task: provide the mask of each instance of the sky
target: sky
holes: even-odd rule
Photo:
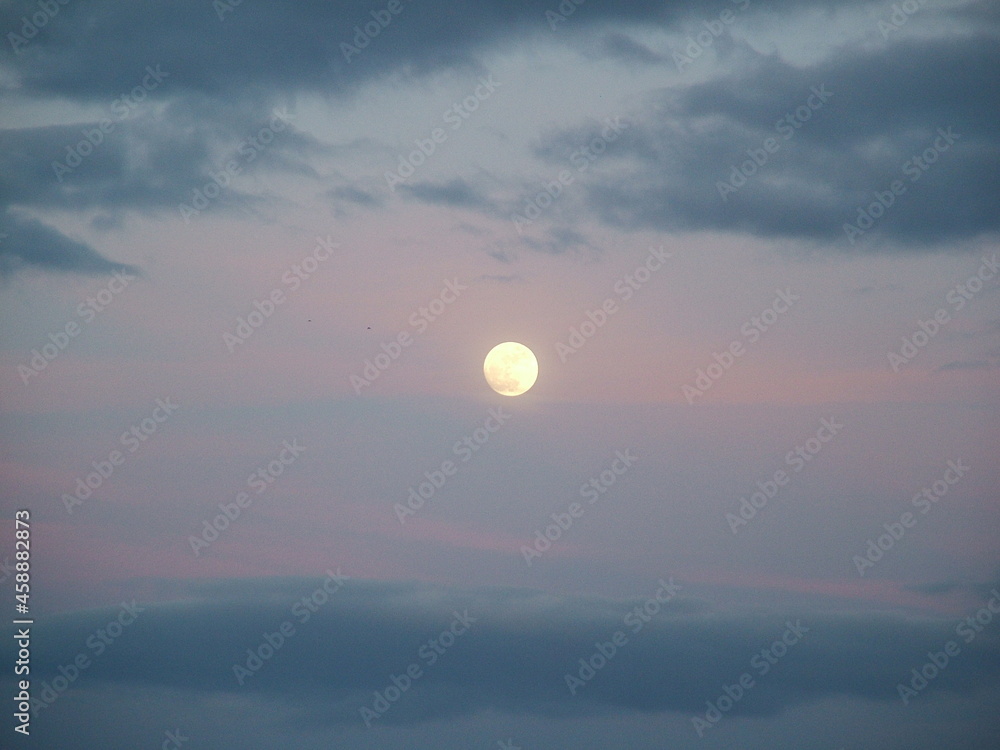
[[[326,748],[807,750],[995,748],[1000,729],[1000,376],[1000,6],[988,0],[711,0],[299,0],[11,0],[0,5],[0,582],[7,623],[2,643],[3,747],[97,750]],[[538,359],[538,381],[520,397],[495,394],[482,375],[485,354],[507,340],[527,345]]]

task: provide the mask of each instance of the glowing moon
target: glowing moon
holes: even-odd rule
[[[485,379],[493,390],[502,395],[509,396],[521,395],[530,389],[536,381],[538,370],[537,360],[530,349],[518,342],[506,342],[497,345],[488,353],[484,362],[484,371]]]

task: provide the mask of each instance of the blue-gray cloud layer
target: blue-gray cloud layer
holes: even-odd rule
[[[1000,39],[985,34],[973,39],[902,41],[871,50],[852,50],[806,68],[744,50],[745,62],[733,75],[658,94],[651,110],[608,154],[632,167],[589,184],[587,208],[618,228],[654,228],[660,230],[724,230],[769,237],[794,237],[840,242],[846,249],[863,238],[843,231],[844,223],[858,223],[858,211],[886,195],[871,227],[864,220],[859,227],[909,248],[996,232],[1000,227],[1000,90],[989,84],[1000,66]],[[589,140],[587,132],[564,132],[547,140],[540,153],[556,159]],[[893,181],[904,187],[896,196],[889,193]]]
[[[295,702],[297,696],[327,696],[322,714],[304,717],[313,722],[361,722],[360,709],[414,663],[423,671],[409,692],[378,721],[394,724],[463,715],[490,708],[523,714],[580,716],[622,711],[701,713],[744,673],[750,673],[756,685],[728,712],[734,715],[769,715],[788,707],[840,695],[876,701],[900,701],[897,683],[909,683],[912,670],[954,640],[961,651],[914,701],[927,700],[930,693],[995,688],[1000,680],[1000,638],[995,624],[979,630],[968,643],[954,619],[909,618],[886,614],[840,615],[825,611],[719,613],[682,595],[649,610],[651,617],[624,619],[647,600],[614,601],[498,588],[463,590],[420,584],[349,581],[304,621],[294,602],[312,593],[321,581],[296,580],[238,581],[202,586],[192,602],[147,606],[114,642],[95,654],[96,632],[116,617],[118,610],[93,610],[49,618],[35,626],[32,668],[38,685],[83,652],[93,659],[86,678],[191,691],[265,693]],[[564,676],[579,674],[581,658],[591,659],[598,643],[607,643],[620,630],[628,640],[596,675],[572,696]],[[233,670],[288,620],[296,632],[241,686]],[[431,663],[423,646],[449,626],[454,612],[467,613],[476,621]],[[790,624],[802,630],[785,654],[774,660],[760,654],[783,636]],[[13,643],[4,643],[0,655],[14,660]]]
[[[1000,204],[997,88],[989,83],[1000,62],[997,7],[985,1],[949,9],[928,6],[919,12],[942,23],[975,23],[975,31],[915,40],[898,32],[877,43],[876,21],[887,12],[880,4],[843,2],[842,8],[867,8],[871,25],[820,62],[801,68],[723,36],[714,44],[723,61],[707,82],[682,83],[653,96],[654,103],[631,114],[635,124],[586,178],[580,206],[569,200],[549,220],[576,221],[573,211],[619,229],[724,230],[766,237],[798,237],[851,247],[842,227],[900,178],[909,189],[860,241],[884,236],[897,247],[920,248],[997,231]],[[23,20],[38,10],[36,2],[13,2],[0,9],[0,26],[24,41],[3,45],[0,62],[7,75],[3,97],[19,101],[62,99],[108,107],[143,81],[149,65],[169,73],[145,99],[170,106],[123,122],[62,182],[51,168],[93,123],[0,130],[0,206],[120,211],[172,211],[219,168],[219,160],[278,106],[305,92],[344,98],[385,74],[417,77],[444,69],[482,70],[481,56],[527,44],[566,44],[633,65],[674,66],[673,49],[652,50],[628,35],[641,27],[689,31],[733,4],[707,9],[699,3],[652,0],[580,4],[569,22],[551,30],[545,14],[559,5],[548,0],[403,3],[399,14],[357,55],[345,55],[343,46],[380,9],[363,0],[235,5],[220,18],[214,5],[196,0],[156,4],[106,0],[90,3],[69,2],[30,38],[22,34]],[[29,234],[0,248],[5,269],[27,264],[86,271],[107,264],[95,249],[60,236],[48,242]],[[835,95],[793,133],[746,184],[723,200],[717,186],[775,131],[775,123],[805,101],[812,87],[826,84]],[[498,216],[518,207],[456,178],[439,189],[414,184],[410,197]],[[291,133],[259,160],[267,166],[318,179],[307,160],[325,147]],[[932,144],[938,128],[952,128],[961,139],[913,184],[902,171],[906,162]],[[807,34],[813,3],[751,2],[737,19],[759,24],[776,15],[800,19]],[[586,126],[568,126],[544,138],[535,156],[560,161],[588,135]],[[369,192],[361,185],[326,185],[331,200],[356,203]],[[218,206],[253,207],[261,199],[232,190]],[[374,198],[363,203],[376,211],[384,206]]]

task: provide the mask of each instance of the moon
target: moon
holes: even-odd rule
[[[495,392],[507,396],[518,396],[529,390],[536,381],[538,373],[538,365],[536,357],[528,347],[516,342],[507,342],[496,345],[487,355],[483,367],[486,381]]]

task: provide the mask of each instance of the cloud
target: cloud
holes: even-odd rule
[[[809,64],[794,63],[727,36],[715,46],[725,59],[695,83],[679,83],[655,93],[629,117],[632,125],[586,175],[578,175],[582,188],[541,221],[575,222],[584,216],[621,230],[724,231],[774,238],[799,238],[853,249],[843,229],[901,174],[902,164],[934,143],[938,128],[952,128],[961,136],[859,241],[863,247],[921,249],[1000,229],[1000,177],[996,172],[1000,94],[989,83],[1000,62],[997,14],[984,2],[926,11],[926,17],[959,24],[961,33],[920,38],[893,35],[887,42],[846,45]],[[683,35],[713,17],[697,2],[584,3],[554,32],[545,19],[552,0],[409,3],[354,55],[344,55],[374,11],[368,0],[234,6],[221,20],[210,2],[184,0],[152,6],[115,0],[68,4],[16,52],[4,48],[4,98],[18,104],[65,102],[108,108],[132,95],[150,67],[169,74],[73,173],[57,180],[51,166],[96,122],[0,130],[0,207],[61,208],[120,216],[122,211],[171,212],[212,178],[274,107],[291,106],[303,94],[349,99],[366,85],[391,76],[396,83],[446,70],[482,71],[481,58],[528,45],[566,45],[633,64],[661,64],[665,55],[640,43],[632,33],[643,30]],[[774,133],[777,121],[803,104],[814,87],[827,85],[835,95],[793,133],[755,174],[723,200],[718,186]],[[252,169],[278,170],[324,182],[314,163],[341,152],[291,128],[260,154]],[[457,179],[411,185],[408,195],[424,202],[475,209],[495,218],[505,201]],[[793,27],[830,4],[761,0],[740,11],[745,22],[779,13]],[[580,124],[547,134],[532,155],[565,167],[565,158],[594,128]],[[231,185],[211,210],[262,211],[266,198]],[[383,206],[365,183],[335,185],[328,197],[370,209]],[[36,3],[20,0],[0,9],[0,26],[18,30]],[[563,235],[526,243],[543,252],[558,252],[583,243]],[[844,0],[833,7],[876,18],[882,5]],[[505,191],[525,182],[512,175]]]
[[[600,48],[605,55],[625,62],[636,64],[659,64],[670,59],[665,56],[654,52],[644,45],[635,41],[632,37],[620,32],[613,32],[607,34],[602,38]]]
[[[887,239],[892,246],[917,249],[1000,231],[1000,177],[992,166],[1000,157],[1000,129],[997,117],[983,117],[984,112],[1000,113],[1000,92],[986,83],[1000,64],[1000,38],[985,33],[975,38],[903,39],[885,46],[848,48],[813,65],[802,66],[743,47],[743,64],[706,82],[661,90],[648,110],[628,117],[635,122],[596,167],[586,185],[588,201],[584,209],[617,229],[720,230],[773,238],[798,238],[853,247],[844,228],[898,179],[904,188],[862,240],[865,247],[879,247],[870,238]],[[547,136],[537,154],[557,162],[582,140],[577,128]],[[769,153],[763,146],[770,137],[778,147]]]
[[[321,714],[302,717],[315,723],[360,722],[359,708],[415,662],[424,674],[380,722],[396,725],[471,713],[488,708],[535,715],[595,715],[618,711],[699,713],[746,671],[756,677],[755,689],[733,707],[731,714],[759,716],[840,694],[876,701],[898,701],[896,685],[951,639],[960,642],[961,653],[925,690],[964,692],[996,685],[1000,676],[1000,637],[988,627],[967,644],[955,634],[956,621],[883,614],[840,615],[826,611],[720,613],[695,600],[679,597],[667,603],[636,632],[625,616],[645,599],[621,601],[502,588],[457,589],[418,583],[349,581],[304,621],[290,608],[318,587],[320,580],[284,579],[194,584],[190,601],[151,605],[89,667],[88,680],[223,693],[265,693],[295,703],[299,697],[326,695]],[[81,650],[93,657],[87,638],[118,615],[113,608],[51,616],[36,624],[32,666],[40,681],[52,677]],[[590,682],[571,695],[564,680],[620,629],[628,640]],[[287,619],[296,631],[242,687],[233,670]],[[764,675],[751,659],[781,638],[789,624],[808,630]],[[457,612],[475,620],[432,664],[420,648],[447,628]],[[0,649],[5,659],[14,659],[13,643],[4,643]]]
[[[37,220],[19,216],[8,211],[0,217],[0,276],[8,276],[29,266],[49,270],[97,275],[119,270],[138,274],[138,269],[130,265],[111,261],[105,258],[87,244],[70,238]]]
[[[374,208],[381,207],[384,203],[383,199],[374,193],[352,186],[340,186],[327,191],[328,196],[337,200],[344,201],[369,208]]]
[[[520,242],[538,252],[555,255],[575,249],[589,248],[593,249],[594,245],[581,233],[571,228],[563,226],[548,227],[544,232],[544,237],[540,239],[532,236],[523,236]]]
[[[418,182],[411,185],[404,185],[399,189],[422,201],[428,203],[453,207],[488,209],[495,211],[485,198],[463,179],[457,178],[445,183]]]
[[[57,270],[95,273],[124,266],[104,260],[98,251],[81,242],[72,240],[40,222],[17,218],[17,210],[39,211],[57,209],[95,214],[91,219],[95,228],[102,231],[120,225],[124,211],[141,211],[180,218],[179,205],[195,205],[195,192],[223,185],[205,210],[224,211],[240,208],[248,212],[265,204],[261,196],[237,186],[238,178],[260,170],[289,173],[320,179],[308,160],[323,148],[317,141],[286,122],[279,132],[269,132],[269,142],[251,141],[277,121],[271,112],[262,118],[257,109],[225,104],[214,106],[186,100],[169,102],[161,116],[149,111],[132,113],[126,118],[100,120],[76,124],[0,130],[0,206],[9,238],[0,247],[4,274],[31,265]]]
[[[147,65],[160,64],[174,76],[173,85],[197,94],[240,98],[252,92],[318,92],[338,94],[353,93],[361,83],[394,71],[422,75],[458,65],[477,67],[476,55],[530,35],[556,44],[567,35],[552,32],[545,14],[559,6],[551,0],[435,0],[431,2],[402,1],[401,10],[374,37],[357,45],[358,54],[345,54],[343,44],[354,46],[358,28],[373,20],[372,12],[382,9],[368,0],[346,0],[333,4],[322,0],[237,6],[221,20],[210,2],[184,0],[152,6],[121,0],[101,0],[89,3],[67,3],[39,34],[7,59],[24,93],[81,99],[108,98],[133,88],[135,76]],[[687,18],[705,20],[705,9],[695,0],[668,3],[661,0],[628,0],[614,3],[586,3],[577,7],[567,27],[583,30],[619,24],[675,25]],[[18,0],[0,9],[0,28],[20,29],[23,16],[37,10],[32,0]],[[786,10],[830,3],[804,3],[791,0],[755,0],[751,8]]]
[[[952,361],[937,368],[937,371],[955,371],[976,370],[991,369],[991,362],[984,360],[964,360],[962,361]]]

